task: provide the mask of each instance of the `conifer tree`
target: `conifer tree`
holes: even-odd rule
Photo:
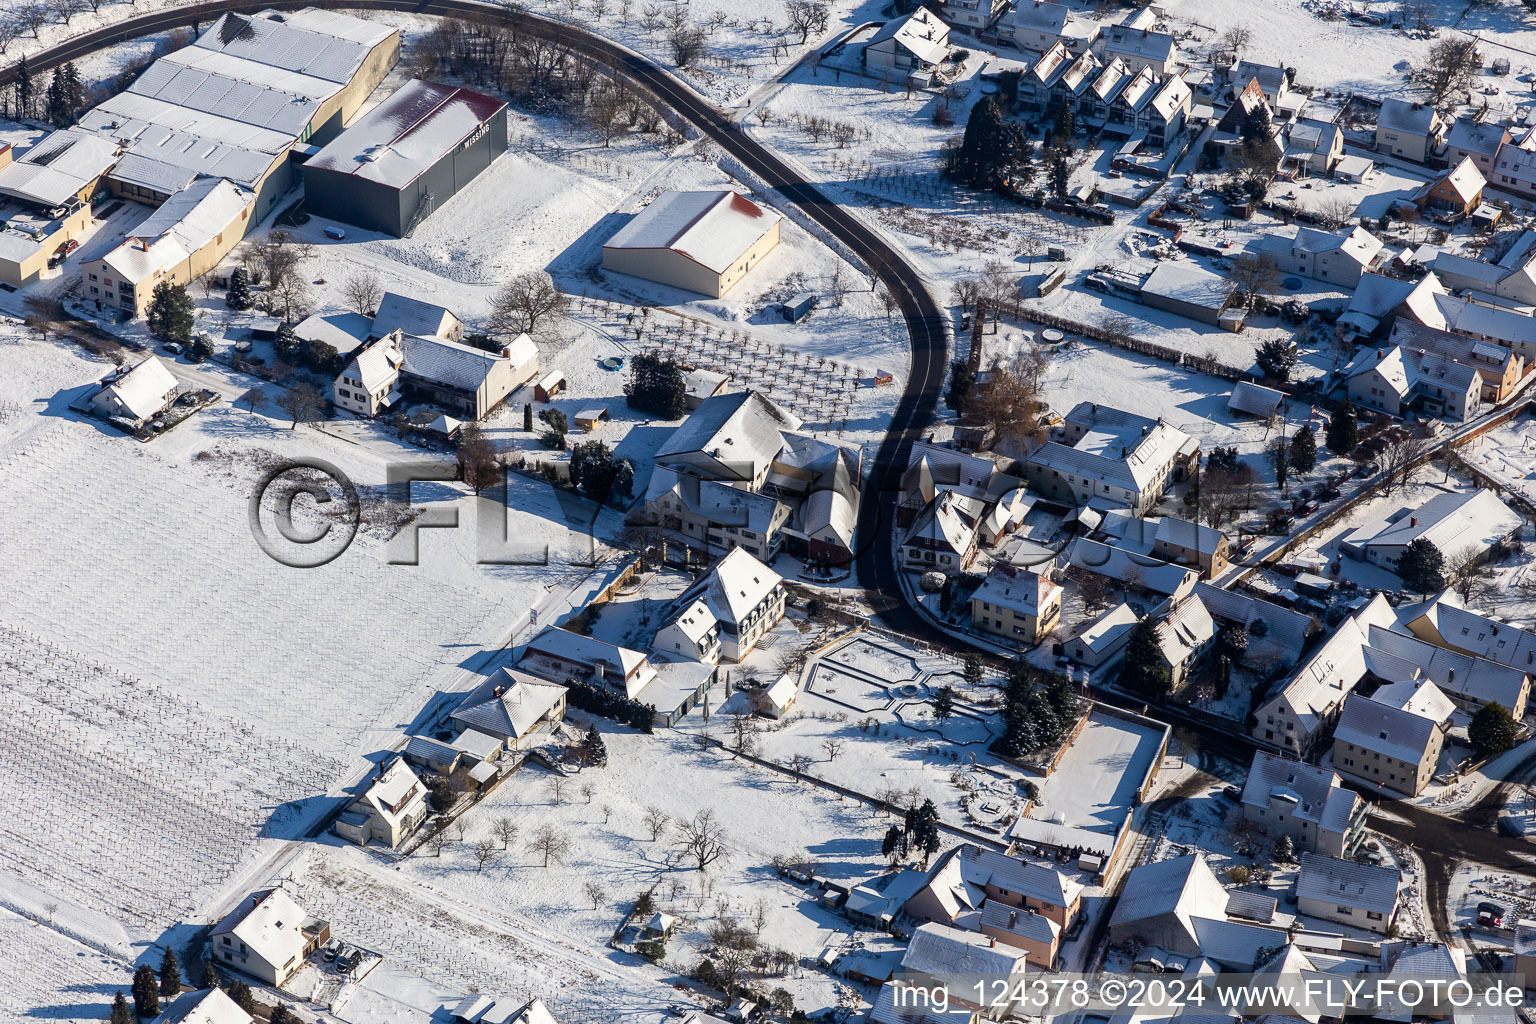
[[[147,324],[151,333],[164,339],[185,342],[190,339],[194,324],[194,305],[184,286],[170,281],[163,281],[155,286],[147,313]]]
[[[134,1016],[126,997],[120,988],[113,1001],[110,1016],[110,1024],[134,1024]]]
[[[160,994],[167,997],[174,997],[180,993],[181,985],[180,966],[174,950],[167,945],[159,970]]]
[[[157,1016],[160,1012],[158,980],[154,971],[148,964],[142,964],[136,969],[132,984],[134,1011],[138,1018],[147,1018]]]
[[[1339,455],[1349,456],[1358,443],[1358,419],[1356,411],[1352,404],[1346,401],[1334,411],[1326,428],[1326,442],[1329,449]]]
[[[1149,697],[1162,697],[1168,693],[1171,685],[1170,675],[1164,662],[1156,624],[1150,617],[1140,619],[1129,635],[1120,681],[1128,688]]]

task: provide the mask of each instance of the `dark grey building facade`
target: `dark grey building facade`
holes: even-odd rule
[[[345,130],[303,165],[307,210],[313,214],[400,237],[408,233],[487,168],[507,147],[506,103],[460,87],[412,81]]]

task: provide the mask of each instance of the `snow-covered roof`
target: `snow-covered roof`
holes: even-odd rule
[[[591,637],[579,634],[554,626],[545,628],[528,643],[524,656],[525,661],[531,655],[545,655],[591,668],[602,665],[605,670],[617,669],[624,680],[646,666],[647,658],[645,654]],[[536,660],[529,665],[530,671],[537,667]]]
[[[1521,703],[1527,690],[1528,682],[1525,668],[1507,666],[1494,661],[1435,646],[1408,633],[1398,631],[1396,622],[1371,625],[1367,631],[1368,653],[1382,663],[1385,669],[1372,666],[1377,676],[1397,675],[1403,678],[1426,678],[1436,683],[1442,692],[1476,704],[1496,701],[1506,708],[1515,708]]]
[[[1164,658],[1170,666],[1181,666],[1215,637],[1215,626],[1213,618],[1198,597],[1191,595],[1180,600],[1169,613],[1156,627],[1158,642]]]
[[[888,981],[878,990],[867,1019],[874,1024],[971,1024],[975,1017],[975,1011],[955,1001],[921,1000],[898,997],[903,988],[892,981]]]
[[[1045,915],[990,899],[983,903],[979,922],[983,928],[993,928],[1034,941],[1049,944],[1059,935],[1059,926]]]
[[[1487,181],[1470,157],[1464,157],[1460,163],[1439,181],[1429,183],[1426,188],[1431,189],[1442,182],[1449,185],[1458,198],[1465,202],[1470,203],[1479,195],[1487,185]]]
[[[1260,417],[1267,417],[1273,413],[1285,399],[1284,393],[1277,390],[1241,380],[1235,384],[1228,402],[1229,411]]]
[[[1437,293],[1432,296],[1433,308],[1428,315],[1418,317],[1423,322],[1472,337],[1516,345],[1536,345],[1536,318],[1514,310],[1495,307],[1460,296]],[[1424,280],[1435,279],[1431,275]]]
[[[358,351],[343,371],[342,375],[361,381],[362,386],[370,393],[376,393],[393,385],[398,376],[403,357],[401,336],[397,334],[379,340]]]
[[[998,852],[966,844],[945,853],[929,872],[923,887],[953,918],[965,911],[981,909],[987,898],[985,889],[989,885],[1010,893],[1035,899],[1048,905],[1069,909],[1081,898],[1083,887],[1078,881],[1053,868],[1028,863]]]
[[[156,1024],[250,1024],[254,1019],[221,989],[216,988],[187,992],[177,997],[156,1020]]]
[[[1398,868],[1358,863],[1309,852],[1302,854],[1297,884],[1297,896],[1388,915],[1396,908],[1400,875]]]
[[[755,202],[746,196],[727,190],[691,192],[665,191],[638,213],[603,245],[605,249],[668,249],[697,263],[716,274],[723,274],[782,219],[780,214]]]
[[[397,189],[406,188],[506,110],[506,102],[460,87],[412,80],[343,131],[305,164],[306,170],[315,169],[351,175]]]
[[[396,825],[409,814],[412,809],[423,804],[426,798],[424,788],[415,774],[402,758],[396,757],[386,764],[380,774],[363,794],[362,798],[379,816],[392,825]]]
[[[681,610],[669,623],[677,628],[687,639],[698,645],[707,637],[718,630],[718,621],[702,599],[695,599]]]
[[[698,452],[712,459],[715,468],[743,479],[752,479],[785,448],[784,432],[799,430],[803,423],[799,418],[753,390],[712,396],[704,400],[692,414],[663,441],[655,457],[659,464]]]
[[[1453,149],[1465,153],[1493,157],[1501,146],[1508,138],[1508,130],[1505,125],[1494,122],[1478,122],[1466,117],[1456,119],[1447,137],[1447,144]]]
[[[1231,76],[1232,81],[1239,90],[1253,80],[1258,80],[1261,89],[1268,95],[1276,95],[1285,91],[1289,85],[1289,76],[1285,69],[1246,60],[1239,60],[1234,67]]]
[[[320,108],[321,100],[335,91],[335,84],[280,71],[277,77],[250,73],[251,69],[273,70],[217,53],[193,47],[187,49],[225,63],[221,69],[190,67],[183,61],[160,60],[151,65],[132,84],[128,91],[201,112],[293,136],[302,134]],[[303,93],[284,92],[282,85],[302,87]]]
[[[1146,60],[1168,62],[1173,60],[1177,51],[1176,39],[1170,34],[1141,29],[1134,29],[1123,26],[1111,27],[1104,35],[1105,54],[1123,55]]]
[[[1004,979],[1024,972],[1025,953],[1012,947],[998,945],[991,937],[930,921],[918,927],[913,933],[902,961],[902,970],[942,978],[948,976],[972,976]]]
[[[1435,721],[1403,709],[1377,702],[1358,693],[1352,693],[1346,697],[1334,734],[1335,740],[1350,744],[1362,750],[1385,755],[1409,764],[1418,764],[1423,758],[1434,737],[1438,727]]]
[[[968,552],[974,544],[984,510],[984,503],[978,498],[953,490],[945,489],[927,503],[914,519],[904,539],[905,544],[921,544],[935,550],[946,550],[959,555]]]
[[[720,559],[703,578],[698,581],[684,594],[679,603],[702,599],[718,621],[740,624],[782,584],[782,577],[743,548],[733,548]]]
[[[296,12],[265,11],[253,16],[230,13],[220,17],[193,45],[281,70],[299,73],[337,83],[347,83],[361,67],[372,48],[397,31],[379,23],[366,21],[331,11],[308,9]]]
[[[1455,704],[1430,680],[1404,680],[1380,686],[1370,697],[1372,701],[1405,711],[1438,723],[1446,723],[1455,711]]]
[[[1002,32],[1031,31],[1060,35],[1074,19],[1073,11],[1064,5],[1046,0],[1023,0],[1014,6],[1003,19]]]
[[[1193,94],[1189,84],[1179,75],[1166,75],[1162,81],[1161,88],[1157,90],[1151,102],[1151,108],[1165,121],[1171,120],[1176,112],[1182,109],[1191,101]]]
[[[1338,251],[1349,257],[1362,268],[1369,267],[1384,248],[1383,244],[1368,231],[1358,226],[1344,231],[1330,232],[1299,226],[1291,239],[1277,233],[1266,235],[1261,246],[1265,251],[1283,251],[1288,249],[1292,252],[1316,255],[1329,252]]]
[[[1370,646],[1366,630],[1374,623],[1387,624],[1395,619],[1394,611],[1384,596],[1378,594],[1362,608],[1339,624],[1335,631],[1289,679],[1283,682],[1264,706],[1282,703],[1290,708],[1303,735],[1310,735],[1365,675],[1367,667],[1364,651]]]
[[[302,340],[320,341],[331,345],[343,354],[349,353],[366,341],[370,334],[371,320],[363,314],[352,312],[340,312],[327,314],[314,314],[304,319],[293,328],[294,335]]]
[[[1213,273],[1189,260],[1160,262],[1141,286],[1142,293],[1214,310],[1224,308],[1236,287],[1230,279]]]
[[[1388,341],[1410,349],[1421,349],[1445,358],[1474,365],[1481,364],[1502,374],[1518,357],[1511,349],[1498,345],[1411,321],[1405,318],[1400,318],[1394,322]]]
[[[1193,590],[1216,618],[1246,626],[1250,634],[1250,650],[1268,646],[1281,653],[1287,664],[1293,663],[1303,651],[1311,624],[1310,616],[1238,591],[1224,589],[1201,581]]]
[[[489,700],[456,709],[450,716],[462,725],[491,735],[520,739],[558,705],[567,692],[564,686],[530,678],[502,667]]]
[[[1062,42],[1056,41],[1028,69],[1027,76],[1044,86],[1053,85],[1057,78],[1072,65],[1072,53]]]
[[[1241,802],[1246,806],[1267,809],[1273,799],[1279,798],[1291,802],[1291,816],[1316,825],[1324,821],[1326,808],[1335,793],[1345,795],[1348,805],[1359,798],[1344,788],[1338,774],[1332,770],[1289,759],[1262,750],[1255,753],[1242,793]]]
[[[1112,647],[1135,626],[1139,620],[1136,612],[1128,603],[1123,602],[1106,611],[1086,625],[1075,635],[1074,640],[1082,643],[1086,648],[1097,651]]]
[[[123,242],[102,258],[103,262],[125,279],[136,284],[170,269],[204,248],[226,231],[243,223],[255,201],[252,194],[223,179],[202,178],[173,195],[127,235]]]
[[[921,7],[908,16],[885,23],[868,41],[866,48],[891,40],[911,53],[925,64],[939,64],[948,56],[947,40],[949,33],[949,27],[931,11]]]
[[[1454,591],[1447,590],[1424,604],[1400,609],[1400,622],[1403,628],[1412,630],[1416,624],[1421,622],[1438,634],[1442,646],[1448,646],[1497,663],[1536,673],[1536,633],[1499,621],[1463,607]],[[1413,630],[1418,635],[1423,631]]]
[[[443,338],[401,335],[401,346],[403,356],[402,371],[443,385],[467,391],[477,390],[498,364],[509,361],[498,352],[490,352]]]
[[[1135,867],[1129,876],[1111,917],[1111,926],[1122,926],[1171,914],[1186,922],[1194,916],[1223,918],[1229,899],[1227,892],[1201,854],[1193,854]]]
[[[302,956],[308,940],[302,929],[307,914],[284,889],[276,888],[250,894],[212,930],[213,937],[230,933],[268,964],[281,967],[297,956]]]
[[[374,337],[383,337],[396,330],[412,335],[446,337],[460,325],[459,318],[447,308],[421,299],[386,291],[381,297],[372,324],[371,332]]]
[[[1031,616],[1039,616],[1043,608],[1048,607],[1060,592],[1060,586],[1035,572],[1017,569],[999,562],[972,595],[973,600],[979,600]]]
[[[43,206],[63,205],[109,170],[118,159],[119,149],[112,141],[75,127],[49,134],[9,165],[0,169],[0,193]]]
[[[1130,551],[1086,538],[1078,538],[1068,552],[1068,561],[1072,566],[1090,571],[1122,583],[1134,583],[1140,588],[1167,595],[1181,594],[1190,591],[1199,575],[1195,571]]]
[[[1468,492],[1438,494],[1421,505],[1391,521],[1377,521],[1358,528],[1345,536],[1345,544],[1363,547],[1402,547],[1420,539],[1428,540],[1446,555],[1453,555],[1464,547],[1480,547],[1484,549],[1500,539],[1508,536],[1521,525],[1521,518],[1490,491],[1479,488]]]
[[[1423,136],[1431,135],[1440,126],[1440,118],[1432,105],[1389,98],[1382,101],[1377,120],[1378,129],[1385,129]]]
[[[157,356],[151,355],[124,375],[104,386],[103,391],[108,393],[137,419],[147,419],[161,412],[165,408],[168,398],[179,388],[176,379]]]
[[[1185,432],[1160,419],[1152,419],[1101,405],[1081,401],[1065,417],[1066,424],[1081,432],[1075,442],[1047,441],[1028,457],[1028,463],[1067,472],[1139,491],[1147,488],[1164,477],[1166,468],[1191,439]]]

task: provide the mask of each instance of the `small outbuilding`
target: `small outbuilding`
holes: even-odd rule
[[[1142,284],[1141,299],[1144,304],[1214,326],[1220,324],[1222,312],[1231,300],[1236,287],[1233,282],[1188,261],[1167,261],[1159,264]]]
[[[542,402],[548,402],[568,387],[568,382],[562,371],[555,369],[550,371],[535,384],[534,394],[535,400]]]
[[[606,407],[597,407],[578,411],[575,416],[575,425],[588,433],[595,432],[603,423],[609,419],[609,413]]]

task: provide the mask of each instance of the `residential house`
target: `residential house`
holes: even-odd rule
[[[1373,626],[1388,627],[1396,617],[1385,598],[1379,595],[1341,623],[1336,629],[1288,679],[1281,680],[1256,710],[1252,736],[1261,743],[1298,758],[1308,755],[1321,735],[1336,718],[1345,697],[1366,673],[1364,651],[1370,646],[1369,631]]]
[[[1221,575],[1229,565],[1230,545],[1224,534],[1217,529],[1171,516],[1163,516],[1157,521],[1152,554],[1165,561],[1188,567],[1198,567],[1202,579],[1213,579]]]
[[[1501,190],[1528,200],[1536,197],[1536,133],[1527,127],[1519,136],[1499,148],[1494,169],[1486,174],[1487,180]]]
[[[1230,73],[1230,80],[1237,91],[1251,81],[1257,81],[1265,99],[1272,110],[1288,109],[1300,105],[1291,101],[1293,83],[1291,74],[1286,68],[1262,64],[1244,59],[1236,62]]]
[[[1144,68],[1159,76],[1175,72],[1178,56],[1177,41],[1173,35],[1144,28],[1117,25],[1102,29],[1094,44],[1106,62],[1118,58],[1134,69]]]
[[[1171,686],[1176,689],[1182,687],[1213,641],[1216,634],[1215,621],[1199,598],[1190,594],[1174,600],[1167,613],[1157,624],[1156,629],[1163,667],[1168,671]]]
[[[943,0],[942,17],[951,25],[974,36],[990,32],[1009,8],[1009,0]],[[999,29],[999,35],[1007,35],[1006,29]]]
[[[133,429],[139,429],[166,411],[176,399],[179,383],[157,356],[150,355],[131,369],[120,366],[114,374],[101,382],[99,391],[89,399],[91,407],[99,416],[124,422]]]
[[[1369,697],[1356,692],[1347,696],[1334,730],[1333,763],[1338,772],[1356,782],[1385,791],[1412,797],[1420,794],[1433,779],[1455,704],[1431,681],[1423,680],[1385,684]]]
[[[526,1003],[505,998],[495,999],[482,994],[468,995],[449,1011],[450,1020],[459,1024],[556,1024],[555,1020],[541,999],[536,997]],[[691,1020],[683,1024],[692,1024]]]
[[[1310,278],[1349,288],[1358,287],[1362,276],[1371,272],[1382,259],[1386,247],[1365,228],[1356,227],[1336,233],[1298,226],[1290,238],[1278,232],[1263,235],[1252,249],[1255,255],[1272,263],[1279,272]]]
[[[1374,147],[1377,151],[1420,163],[1426,162],[1443,146],[1446,126],[1445,122],[1431,104],[1389,98],[1382,101],[1377,121]]]
[[[129,318],[146,316],[158,284],[187,285],[212,269],[245,237],[256,201],[255,195],[220,177],[203,177],[174,193],[124,238],[122,242],[99,258],[81,263],[82,286],[89,299],[96,300]]]
[[[1473,298],[1473,293],[1459,296],[1444,294],[1443,290],[1430,296],[1435,314],[1413,317],[1419,322],[1516,351],[1529,365],[1536,360],[1536,317],[1517,309],[1509,309]]]
[[[527,643],[516,664],[524,672],[545,680],[561,683],[573,680],[615,690],[634,700],[655,677],[656,671],[645,654],[550,625]]]
[[[566,710],[567,688],[513,668],[503,667],[469,694],[452,714],[450,718],[462,728],[497,738],[510,748],[526,747],[539,733],[538,727],[544,722],[557,723],[563,720]]]
[[[1284,928],[1268,923],[1274,907],[1273,899],[1254,900],[1256,894],[1226,891],[1202,854],[1192,854],[1135,867],[1129,874],[1110,919],[1109,934],[1111,943],[1120,944],[1133,940],[1161,951],[1187,957],[1206,956],[1227,969],[1251,971],[1257,950],[1283,944],[1287,940]]]
[[[457,342],[463,341],[464,324],[453,312],[446,308],[423,300],[386,291],[380,299],[369,333],[370,339],[385,338],[397,330],[404,334],[425,337],[435,337]]]
[[[1214,133],[1209,140],[1218,152],[1224,164],[1246,161],[1252,148],[1250,136],[1256,126],[1256,117],[1262,113],[1268,121],[1271,141],[1275,143],[1275,153],[1283,153],[1284,148],[1282,134],[1284,126],[1274,114],[1257,78],[1250,79],[1239,88],[1234,84],[1232,101],[1216,122]]]
[[[1057,500],[1086,505],[1095,500],[1143,514],[1159,501],[1170,483],[1184,478],[1198,457],[1199,443],[1170,423],[1083,401],[1067,414],[1062,424],[1053,430],[1051,438],[1024,459],[1027,482],[1038,492]]]
[[[863,58],[866,68],[874,74],[886,73],[904,78],[908,75],[931,73],[949,57],[949,26],[929,9],[920,7],[912,13],[889,22],[879,29],[864,47]]]
[[[980,1024],[981,1016],[979,1008],[958,1002],[938,999],[914,998],[907,990],[911,986],[904,986],[895,981],[886,981],[875,995],[867,1020],[871,1024]]]
[[[1440,308],[1439,301],[1448,297],[1443,285],[1432,272],[1416,282],[1378,274],[1369,274],[1362,277],[1350,300],[1345,312],[1338,318],[1337,325],[1344,338],[1358,341],[1379,336],[1399,318],[1405,317],[1419,322],[1441,327],[1447,327],[1446,319]]]
[[[1454,590],[1447,590],[1421,604],[1401,608],[1397,628],[1437,647],[1494,662],[1536,675],[1536,634],[1466,608]]]
[[[186,992],[174,998],[159,1016],[155,1019],[154,1024],[253,1024],[254,1018],[237,1004],[218,986],[206,989]]]
[[[1053,921],[1044,915],[1028,909],[1023,909],[995,900],[988,900],[983,903],[979,917],[978,930],[1003,945],[1024,951],[1029,965],[1045,970],[1055,969],[1062,929]]]
[[[429,814],[426,789],[402,757],[392,757],[362,793],[340,814],[332,828],[337,835],[362,845],[377,840],[393,850],[414,833]]]
[[[1481,404],[1488,405],[1501,402],[1512,395],[1532,368],[1527,360],[1516,350],[1399,318],[1394,324],[1388,338],[1389,344],[1458,362],[1475,370],[1479,378]]]
[[[720,639],[720,657],[729,662],[740,662],[766,633],[783,618],[787,592],[780,576],[746,551],[739,548],[730,551],[678,599],[674,606],[684,610],[701,601],[718,624]]]
[[[1011,506],[1025,497],[1019,493],[1020,478],[1002,472],[993,460],[982,455],[968,454],[955,448],[916,440],[911,446],[908,465],[902,476],[896,515],[896,525],[903,528],[910,527],[919,513],[941,492],[949,490],[977,499],[984,514],[982,528],[986,529],[998,505],[1006,503]],[[992,543],[994,539],[983,536],[983,542]]]
[[[1459,165],[1463,160],[1470,159],[1486,179],[1495,172],[1496,161],[1500,148],[1511,141],[1511,135],[1507,126],[1496,122],[1478,122],[1469,117],[1460,117],[1452,124],[1447,140],[1449,166]]]
[[[971,607],[972,620],[980,630],[1026,645],[1036,644],[1060,625],[1062,587],[1037,573],[1004,564],[996,564],[978,589],[972,593]]]
[[[1022,983],[1027,967],[1027,956],[1024,950],[1000,943],[995,938],[981,933],[930,922],[921,925],[913,932],[901,961],[900,983],[911,987],[947,989],[950,1002],[981,1009],[999,997],[976,987],[975,978],[1000,979],[1006,989]]]
[[[1073,542],[1067,553],[1067,564],[1073,571],[1093,573],[1112,581],[1127,591],[1144,591],[1172,598],[1181,597],[1191,592],[1200,576],[1196,570],[1170,564],[1132,550],[1084,537]]]
[[[652,649],[717,665],[721,650],[721,632],[719,623],[703,599],[696,599],[680,611],[658,630],[652,644]]]
[[[464,758],[464,753],[448,743],[427,736],[411,736],[401,753],[407,764],[420,771],[436,774],[450,775],[459,768]]]
[[[977,554],[979,530],[985,506],[981,499],[953,490],[941,490],[917,515],[902,542],[902,563],[904,568],[918,571],[935,570],[950,574],[962,572],[969,567]]]
[[[1066,656],[1076,663],[1091,671],[1108,668],[1118,662],[1122,656],[1132,630],[1139,620],[1138,614],[1127,604],[1122,602],[1081,627],[1064,646]]]
[[[970,844],[964,844],[942,854],[929,871],[926,883],[907,900],[904,912],[914,920],[977,928],[973,913],[982,911],[985,902],[1042,916],[1054,924],[1058,933],[1070,930],[1082,909],[1083,885],[1055,868],[1033,864]]]
[[[1300,176],[1330,176],[1344,156],[1344,132],[1337,124],[1305,119],[1292,124],[1284,130],[1285,141],[1282,151],[1281,168]]]
[[[491,352],[435,336],[406,335],[397,330],[359,350],[333,382],[333,403],[339,408],[364,416],[376,416],[406,395],[444,407],[450,413],[465,419],[482,419],[514,391],[538,377],[538,349],[525,333],[497,352]]]
[[[1476,418],[1483,410],[1484,380],[1474,367],[1423,349],[1394,345],[1362,350],[1342,372],[1347,381],[1349,398],[1354,405],[1377,410],[1394,417],[1405,417],[1414,412],[1427,416],[1441,417],[1460,423]]]
[[[1296,663],[1304,651],[1313,623],[1309,615],[1262,599],[1242,591],[1225,589],[1203,582],[1195,585],[1193,591],[1218,621],[1244,627],[1250,637],[1246,660],[1252,665],[1268,668],[1286,668]]]
[[[214,961],[224,970],[236,970],[279,988],[303,965],[307,955],[330,939],[328,923],[310,916],[281,887],[253,892],[211,929],[208,940]]]
[[[1415,509],[1405,507],[1386,517],[1373,520],[1345,533],[1339,540],[1339,549],[1342,554],[1392,570],[1407,546],[1417,540],[1426,539],[1448,557],[1468,550],[1484,557],[1516,536],[1522,525],[1522,518],[1490,491],[1479,489],[1465,492],[1438,494]]]
[[[1437,250],[1428,266],[1447,288],[1458,292],[1475,303],[1497,306],[1518,307],[1521,311],[1536,306],[1536,259],[1532,259],[1529,252],[1518,244],[1496,263],[1444,250]],[[1536,232],[1526,233],[1536,239]]]
[[[1059,43],[1068,45],[1075,16],[1068,6],[1048,0],[1022,0],[1014,4],[1003,19],[999,29],[999,36],[1008,40],[1018,49],[1034,53],[1043,53]],[[953,4],[953,0],[946,3],[946,12]],[[990,0],[981,0],[984,5]]]
[[[1306,853],[1302,855],[1297,882],[1297,906],[1301,914],[1327,921],[1364,929],[1383,936],[1391,934],[1398,904],[1400,877],[1399,868],[1358,863],[1314,853]]]
[[[1465,158],[1448,172],[1426,183],[1411,195],[1409,201],[1424,214],[1448,221],[1456,221],[1472,213],[1481,203],[1486,180],[1471,158]]]
[[[1338,857],[1351,857],[1362,841],[1368,806],[1360,796],[1344,787],[1337,772],[1260,750],[1255,753],[1241,796],[1244,821],[1274,840],[1283,835],[1290,836],[1296,850]]]
[[[716,555],[739,547],[768,562],[784,551],[813,562],[841,564],[852,558],[862,461],[858,450],[800,433],[801,420],[755,391],[717,393],[701,401],[695,411],[662,442],[645,496],[646,504],[658,515],[664,528],[689,546]]]
[[[1365,681],[1384,684],[1428,680],[1462,709],[1473,710],[1495,700],[1518,718],[1524,715],[1531,677],[1521,668],[1435,646],[1416,637],[1397,621],[1396,613],[1383,595],[1378,595],[1344,621],[1289,679],[1280,682],[1257,710],[1253,737],[1263,744],[1295,756],[1307,756],[1339,716],[1345,698]]]
[[[1018,89],[1018,104],[1025,112],[1041,114],[1051,107],[1053,100],[1053,90],[1073,65],[1074,57],[1071,49],[1063,41],[1056,41],[1046,48],[1042,55],[1030,62],[1021,76]]]

